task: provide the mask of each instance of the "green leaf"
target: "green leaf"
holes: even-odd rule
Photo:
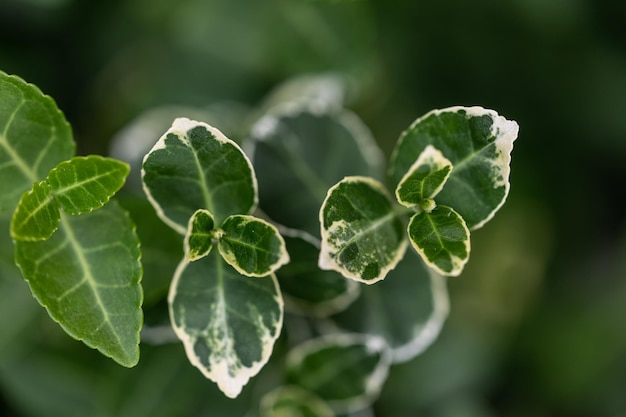
[[[185,235],[189,219],[197,209],[206,209],[210,211],[219,225],[228,215],[249,213],[256,207],[257,197],[257,185],[251,163],[237,144],[224,136],[220,131],[206,124],[184,118],[177,118],[172,126],[158,141],[144,159],[142,174],[144,191],[163,221],[181,234]]]
[[[289,416],[312,417],[334,417],[335,415],[331,408],[321,399],[316,395],[308,391],[302,389],[296,386],[284,386],[275,389],[264,396],[261,401],[260,406],[260,417],[285,417]]]
[[[60,219],[60,215],[57,203],[51,198],[48,184],[44,181],[34,183],[31,190],[24,193],[21,198],[12,218],[10,230],[13,240],[30,241],[46,240],[57,230]]]
[[[385,340],[391,350],[393,364],[409,361],[427,349],[437,338],[449,312],[449,302],[445,278],[435,273],[422,262],[415,251],[407,251],[405,256],[395,269],[391,271],[383,282],[362,288],[360,297],[345,310],[331,317],[333,323],[337,324],[338,330],[379,336]]]
[[[303,230],[314,236],[319,236],[318,211],[328,189],[346,176],[361,175],[381,178],[383,156],[368,129],[356,115],[347,111],[319,111],[308,105],[291,105],[278,108],[259,119],[252,128],[251,138],[254,146],[253,159],[257,172],[261,209],[273,220],[288,227]]]
[[[426,263],[429,266],[439,273],[446,276],[458,276],[462,271],[469,258],[470,248],[470,233],[462,217],[450,207],[439,205],[429,213],[425,211],[416,214],[411,218],[408,228],[409,237],[412,245]]]
[[[371,284],[384,278],[389,270],[393,269],[405,253],[407,245],[406,233],[401,220],[394,211],[391,200],[383,185],[374,179],[363,177],[347,177],[330,189],[320,211],[320,217],[322,241],[319,260],[320,268],[338,271],[348,278]]]
[[[212,215],[208,210],[198,209],[190,219],[188,228],[184,243],[186,256],[189,261],[194,261],[205,256],[211,251],[213,244],[215,223]]]
[[[95,155],[84,157],[75,157],[67,161],[62,162],[50,171],[46,180],[50,187],[50,191],[58,205],[68,214],[77,215],[90,212],[100,208],[124,185],[125,179],[129,172],[129,166],[124,162]]]
[[[287,356],[287,373],[289,382],[314,393],[324,400],[337,412],[355,411],[367,406],[377,398],[386,379],[390,363],[389,351],[383,339],[373,336],[354,334],[332,334],[310,340],[292,349]]]
[[[168,298],[172,323],[176,334],[183,343],[190,362],[208,378],[217,383],[219,388],[230,398],[236,398],[250,378],[258,373],[270,357],[274,343],[281,331],[283,316],[283,303],[276,279],[273,275],[263,279],[250,279],[240,274],[224,262],[217,251],[212,251],[209,255],[191,263],[184,260],[179,266],[174,277]]]
[[[432,199],[440,192],[448,178],[452,170],[452,163],[447,159],[436,149],[432,145],[428,145],[424,150],[399,183],[395,191],[396,196],[399,202],[408,207],[412,207],[419,206],[426,199]]]
[[[9,76],[0,70],[0,179],[0,212],[14,209],[23,192],[30,189],[32,184],[45,178],[49,171],[60,162],[74,156],[75,146],[71,129],[65,118],[56,105],[53,99],[45,95],[36,87],[15,76]]]
[[[121,365],[128,367],[134,366],[139,358],[139,332],[142,322],[142,290],[140,285],[141,271],[139,243],[130,218],[114,201],[101,209],[81,216],[69,216],[62,214],[59,229],[48,240],[37,242],[15,241],[15,259],[33,294],[54,320],[58,322],[68,334],[112,358]]]
[[[254,277],[264,277],[274,272],[283,265],[289,262],[289,257],[282,237],[276,227],[265,221],[248,215],[234,215],[227,218],[221,226],[221,235],[218,242],[218,249],[225,261],[236,269],[241,274]]]
[[[486,223],[504,203],[510,188],[509,180],[511,153],[518,131],[517,123],[505,119],[494,111],[476,107],[452,107],[446,109],[432,111],[416,120],[401,136],[393,152],[389,171],[392,183],[397,186],[404,176],[428,145],[432,145],[442,153],[452,164],[454,168],[441,192],[437,196],[437,202],[454,208],[463,218],[470,229],[477,229]]]
[[[319,241],[315,242],[303,233],[299,235],[288,236],[283,233],[288,251],[290,255],[290,262],[277,271],[277,276],[285,301],[286,308],[294,312],[304,313],[318,317],[325,317],[347,308],[359,295],[361,285],[356,281],[346,279],[335,271],[329,271],[321,270],[317,265],[319,254]]]

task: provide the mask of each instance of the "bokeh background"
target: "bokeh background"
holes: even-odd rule
[[[626,192],[626,2],[615,0],[383,0],[104,0],[0,0],[0,70],[23,77],[54,98],[74,128],[80,154],[108,154],[112,138],[141,114],[156,107],[174,105],[204,108],[222,102],[241,112],[256,108],[275,86],[297,75],[334,74],[348,81],[347,105],[366,122],[387,155],[400,134],[414,119],[432,109],[458,105],[479,105],[490,108],[521,125],[513,153],[510,198],[495,220],[473,235],[473,255],[466,274],[449,282],[452,312],[440,337],[427,352],[407,364],[394,367],[374,412],[379,416],[477,417],[482,416],[558,416],[569,417],[626,416],[626,210],[623,203]],[[185,362],[181,346],[142,347],[142,361],[133,371],[120,368],[68,338],[54,327],[17,277],[0,278],[0,413],[4,416],[197,416],[245,416],[254,397],[252,388],[238,401],[227,400]],[[232,136],[242,133],[231,125]]]

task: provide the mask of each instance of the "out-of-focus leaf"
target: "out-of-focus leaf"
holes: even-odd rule
[[[282,386],[268,393],[262,398],[260,406],[260,417],[279,417],[283,416],[318,417],[334,417],[335,415],[332,410],[326,403],[313,393],[302,389],[296,386]]]

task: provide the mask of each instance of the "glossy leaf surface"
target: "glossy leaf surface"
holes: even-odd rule
[[[320,219],[322,240],[319,261],[319,266],[323,269],[337,270],[346,277],[371,284],[384,278],[388,271],[394,268],[404,254],[407,244],[406,233],[401,220],[394,211],[391,199],[381,183],[370,178],[362,177],[347,177],[329,190],[320,210]]]
[[[23,194],[15,211],[11,223],[11,236],[14,240],[31,241],[36,241],[48,239],[57,230],[60,219],[60,215],[57,203],[51,197],[48,184],[44,181],[34,183],[32,189]]]
[[[429,213],[424,211],[414,215],[409,222],[408,233],[412,245],[427,264],[440,274],[448,276],[458,276],[469,259],[470,249],[470,240],[469,231],[462,217],[449,207],[440,205]]]
[[[241,275],[223,260],[217,251],[212,251],[209,255],[190,263],[184,260],[178,267],[169,293],[170,317],[176,334],[183,343],[190,362],[208,378],[215,382],[226,396],[236,398],[250,378],[257,374],[270,357],[274,343],[281,331],[283,315],[283,303],[275,276],[271,276],[261,279],[252,279]]]
[[[312,339],[292,349],[287,356],[287,373],[289,382],[297,385],[316,394],[330,405],[337,412],[355,411],[367,406],[376,399],[386,379],[390,362],[390,357],[388,349],[384,341],[380,338],[371,336],[355,334],[331,334],[316,339]]]
[[[133,367],[139,359],[139,333],[142,323],[142,291],[139,283],[142,273],[140,258],[139,243],[130,218],[114,201],[101,209],[81,216],[62,215],[59,229],[48,240],[37,242],[16,241],[16,261],[33,294],[48,311],[51,317],[61,325],[68,334],[112,358],[122,366]]]
[[[266,221],[247,215],[234,215],[227,218],[222,225],[218,244],[218,248],[225,261],[232,266],[240,273],[247,276],[261,277],[271,274],[283,265],[289,262],[289,258],[283,238],[275,227]]]
[[[478,107],[453,107],[445,109],[432,111],[416,120],[401,136],[393,153],[389,171],[392,182],[396,187],[428,145],[432,145],[442,153],[452,164],[454,168],[441,192],[437,196],[437,202],[454,208],[465,220],[469,229],[477,229],[490,220],[506,199],[510,186],[509,181],[511,153],[518,131],[517,123],[507,120],[493,111]]]
[[[60,208],[68,214],[76,215],[93,211],[103,206],[122,187],[129,172],[129,166],[124,162],[95,155],[84,157],[75,157],[67,161],[62,162],[50,171],[46,179],[50,187],[50,191]]]
[[[181,234],[186,234],[188,220],[197,209],[206,209],[210,211],[219,225],[229,215],[250,213],[256,205],[257,187],[251,163],[237,144],[224,136],[220,131],[206,124],[184,118],[177,118],[172,126],[158,141],[145,158],[142,171],[144,190],[162,220]]]
[[[0,211],[14,210],[22,193],[31,188],[32,184],[45,178],[50,170],[60,162],[73,157],[75,150],[75,146],[70,126],[52,98],[43,94],[37,87],[15,76],[9,76],[0,70],[0,179]]]

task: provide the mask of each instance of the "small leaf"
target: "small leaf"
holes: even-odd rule
[[[189,219],[197,209],[206,209],[210,211],[218,225],[231,214],[248,214],[255,208],[257,200],[257,185],[251,163],[237,144],[223,135],[220,131],[206,124],[184,118],[177,118],[172,126],[158,141],[144,159],[142,174],[144,191],[163,221],[181,234],[185,235]]]
[[[356,411],[369,405],[377,398],[387,377],[390,361],[389,351],[383,339],[373,336],[354,334],[332,334],[310,340],[292,349],[287,356],[287,373],[289,382],[314,393],[329,404],[337,412]]]
[[[319,225],[317,218],[320,206],[329,188],[348,175],[360,175],[380,178],[383,171],[383,156],[369,130],[356,115],[346,110],[338,111],[317,111],[310,105],[292,105],[279,107],[258,120],[252,128],[251,138],[254,146],[253,161],[257,172],[261,208],[273,220],[288,227],[298,229],[318,237]]]
[[[33,183],[44,179],[50,170],[61,161],[71,158],[76,150],[71,129],[64,116],[57,107],[53,99],[45,95],[36,87],[15,76],[9,76],[0,70],[0,179],[0,212],[14,209],[23,193],[31,188]]]
[[[207,255],[211,250],[213,246],[214,231],[215,225],[214,219],[211,213],[208,210],[198,209],[190,219],[187,234],[185,238],[185,250],[186,256],[189,261],[194,261]]]
[[[54,320],[58,322],[69,335],[100,351],[122,365],[128,367],[134,366],[139,360],[139,333],[142,323],[142,290],[140,285],[141,269],[139,243],[130,218],[114,201],[101,209],[81,216],[70,216],[62,214],[59,229],[48,240],[37,242],[15,241],[16,252],[15,259],[33,294]]]
[[[275,389],[264,396],[261,401],[260,406],[260,417],[285,417],[289,416],[310,417],[334,417],[335,415],[331,408],[321,399],[317,395],[296,386],[284,386]]]
[[[220,229],[223,233],[218,242],[218,248],[225,261],[232,266],[240,273],[247,276],[262,277],[271,274],[283,265],[289,262],[289,258],[283,238],[275,227],[266,221],[247,215],[233,215],[226,219]]]
[[[236,398],[250,378],[258,373],[268,360],[281,330],[283,317],[283,303],[276,279],[273,275],[265,279],[253,280],[243,276],[226,264],[217,251],[212,251],[209,255],[191,263],[184,261],[179,265],[173,280],[168,299],[172,324],[177,335],[183,343],[190,362],[208,378],[217,383],[219,388],[230,398]]]
[[[277,271],[277,276],[285,301],[286,308],[292,311],[306,314],[317,317],[325,317],[345,309],[359,296],[361,285],[353,280],[346,279],[335,271],[321,270],[317,265],[319,254],[319,244],[315,245],[311,240],[298,236],[285,236],[285,241],[290,257],[290,262]]]
[[[462,217],[451,208],[439,205],[429,213],[424,211],[416,214],[411,218],[408,228],[409,237],[413,246],[427,264],[441,274],[447,276],[459,276],[469,258],[470,248],[470,240],[469,231]]]
[[[509,180],[511,153],[518,131],[518,123],[505,119],[494,111],[478,107],[452,107],[445,109],[432,111],[416,120],[401,136],[393,152],[389,172],[392,184],[397,185],[422,152],[428,145],[432,145],[450,160],[454,168],[441,192],[437,196],[437,202],[454,208],[463,218],[470,229],[477,229],[490,220],[498,209],[504,204],[510,188]]]
[[[443,154],[431,145],[428,145],[421,154],[402,179],[398,185],[395,192],[397,198],[400,203],[408,207],[412,207],[420,205],[426,199],[431,199],[440,192],[448,178],[452,169],[452,165],[450,161],[443,156]]]
[[[401,363],[411,360],[429,347],[438,337],[449,312],[449,300],[445,278],[435,273],[421,261],[418,254],[411,249],[384,281],[372,286],[363,286],[360,297],[345,310],[331,317],[333,323],[337,324],[342,331],[381,336],[390,348],[393,363]]]
[[[73,215],[87,213],[102,207],[122,187],[129,172],[129,167],[126,163],[110,158],[106,158],[95,155],[84,157],[75,157],[67,161],[62,162],[49,172],[47,179],[50,190],[58,204],[66,213]]]
[[[319,259],[319,268],[336,270],[348,278],[371,284],[384,278],[389,270],[393,269],[403,256],[407,246],[406,234],[402,222],[393,209],[392,202],[385,189],[378,181],[364,177],[347,177],[329,190],[320,211],[320,217],[322,241]]]
[[[59,209],[55,201],[51,198],[48,185],[45,181],[41,181],[34,184],[31,190],[24,193],[13,215],[11,223],[11,236],[14,240],[29,241],[35,241],[46,240],[57,230],[60,217]]]

